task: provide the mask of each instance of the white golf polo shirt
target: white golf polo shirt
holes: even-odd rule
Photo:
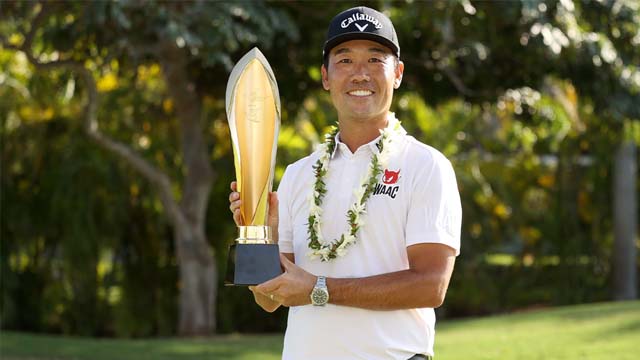
[[[460,246],[461,206],[455,175],[451,164],[440,152],[403,133],[395,141],[394,150],[373,194],[368,200],[364,224],[358,234],[356,243],[349,247],[346,255],[327,262],[309,258],[307,226],[312,185],[315,180],[312,168],[319,156],[317,151],[287,167],[278,190],[280,219],[279,228],[279,244],[281,253],[294,253],[296,264],[312,274],[338,278],[358,278],[409,269],[406,247],[420,243],[440,243],[455,249],[457,256]],[[290,307],[283,354],[283,360],[346,360],[361,359],[372,360],[407,359],[415,354],[433,355],[435,315],[432,308],[386,311],[378,311],[328,304],[322,308],[311,305]],[[354,189],[359,185],[374,152],[378,153],[377,139],[351,153],[346,145],[338,141],[325,180],[327,191],[323,201],[322,232],[327,241],[338,238],[347,228],[347,210],[354,201]]]

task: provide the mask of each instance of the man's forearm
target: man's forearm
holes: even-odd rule
[[[361,278],[327,278],[327,285],[329,293],[329,303],[340,305],[377,310],[389,310],[428,307],[437,307],[442,304],[455,263],[455,251],[447,246],[436,244],[419,244],[408,247],[408,258],[411,269]],[[278,302],[285,306],[298,306],[311,304],[310,295],[317,280],[316,276],[304,270],[292,262],[294,254],[282,254],[281,263],[285,271],[282,275],[257,286],[255,290],[260,293],[267,295],[273,295]]]
[[[444,300],[450,277],[450,272],[442,273],[427,273],[409,269],[402,271],[363,278],[330,278],[326,280],[330,295],[329,303],[373,310],[393,310],[428,307],[435,308],[440,306]]]

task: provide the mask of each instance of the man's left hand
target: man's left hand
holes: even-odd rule
[[[312,290],[316,283],[317,277],[307,272],[292,262],[284,255],[280,254],[280,258],[284,273],[274,279],[264,282],[253,289],[263,294],[286,306],[297,306],[306,305],[311,303],[310,296]]]

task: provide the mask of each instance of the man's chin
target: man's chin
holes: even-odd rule
[[[371,111],[351,111],[346,114],[348,118],[350,118],[357,121],[362,122],[370,121],[370,120],[382,117],[386,115],[386,113],[375,112]]]

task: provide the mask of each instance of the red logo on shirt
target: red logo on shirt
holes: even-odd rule
[[[391,171],[387,169],[385,169],[383,178],[382,180],[384,184],[389,185],[395,184],[398,181],[400,173],[400,170],[395,171]]]

